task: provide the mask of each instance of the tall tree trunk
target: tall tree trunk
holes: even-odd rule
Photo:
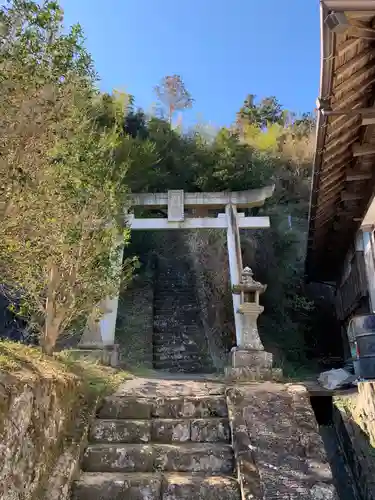
[[[57,314],[57,306],[55,298],[60,278],[56,265],[52,264],[50,271],[50,278],[47,291],[45,326],[44,335],[41,343],[43,351],[50,356],[53,352],[56,344],[56,342],[60,332],[60,328],[63,318],[61,314]]]

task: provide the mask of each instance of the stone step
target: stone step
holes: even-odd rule
[[[161,331],[154,330],[153,335],[153,342],[161,342],[166,340],[164,339],[168,339],[168,342],[172,340],[175,344],[180,341],[186,344],[191,343],[196,344],[194,338],[198,337],[200,338],[204,337],[204,333],[203,333],[201,328],[196,325],[186,325],[182,327],[170,327]]]
[[[79,479],[73,483],[71,500],[119,500],[123,499],[132,500],[160,500],[161,496],[162,475],[151,473],[99,473],[85,472],[80,475]]]
[[[153,345],[154,351],[163,352],[171,352],[169,353],[178,352],[183,352],[189,349],[201,352],[201,348],[197,343],[192,340],[187,341],[183,339],[166,335],[162,337],[160,334],[155,334],[153,338]]]
[[[190,475],[178,473],[171,473],[165,475],[162,488],[161,500],[240,500],[241,496],[238,481],[231,477],[219,476],[208,476]]]
[[[224,418],[228,417],[228,411],[226,403],[226,399],[222,396],[210,396],[208,397],[201,397],[195,398],[191,397],[185,398],[169,398],[163,401],[159,401],[153,408],[153,417],[164,418],[204,418],[219,417]]]
[[[153,365],[154,369],[164,371],[174,372],[189,373],[199,373],[203,371],[204,362],[198,359],[189,359],[187,358],[182,360],[175,360],[171,359],[167,361],[160,361],[154,360]]]
[[[165,353],[164,351],[160,351],[154,348],[154,355],[153,357],[154,363],[165,363],[172,362],[173,364],[177,364],[180,362],[189,361],[189,362],[193,361],[197,361],[201,362],[201,354],[198,353],[197,350],[188,350],[180,352],[170,353]]]
[[[90,444],[86,449],[83,457],[82,470],[86,472],[150,472],[155,471],[204,473],[215,474],[219,473],[228,474],[233,472],[234,461],[232,449],[229,444],[205,443],[194,443],[166,444],[127,444],[123,443],[113,444]]]
[[[162,338],[154,336],[153,341],[153,351],[161,353],[168,352],[163,349],[168,348],[170,353],[177,352],[183,352],[185,345],[185,341],[180,339],[178,340],[172,336],[172,338],[168,337]],[[195,344],[192,345],[195,346]]]
[[[89,432],[89,441],[95,443],[114,443],[118,442],[125,443],[148,443],[151,439],[151,420],[114,419],[96,419],[91,425]]]
[[[234,478],[223,476],[205,476],[176,473],[163,474],[159,473],[98,473],[82,473],[80,477],[73,485],[71,500],[112,500],[116,499],[141,500],[240,500],[240,495],[238,483]]]
[[[185,312],[189,312],[200,313],[200,307],[195,301],[189,302],[185,300],[183,302],[180,300],[176,300],[177,298],[174,293],[173,295],[169,294],[168,296],[156,296],[153,303],[155,309],[162,308],[173,309],[173,307],[177,307],[181,310]]]
[[[169,360],[159,361],[155,359],[152,364],[156,370],[169,370],[180,371],[185,372],[183,371],[191,372],[202,371],[204,362],[203,360],[197,357],[193,358],[186,357],[183,359],[176,359],[170,358]]]
[[[170,344],[167,339],[165,344],[153,344],[153,352],[159,355],[172,356],[177,356],[187,354],[200,354],[203,352],[199,348],[197,344],[193,342],[176,344]]]
[[[198,327],[201,331],[200,320],[198,317],[194,318],[189,317],[188,319],[185,314],[177,315],[173,312],[164,312],[162,315],[155,314],[153,320],[153,324],[164,331],[168,331],[169,328],[172,331],[183,331],[188,328]]]
[[[164,329],[158,328],[154,324],[153,338],[153,342],[158,344],[164,342],[165,345],[170,345],[170,342],[176,343],[191,344],[197,344],[198,339],[202,342],[204,339],[204,333],[201,328],[196,325],[186,326],[183,328],[174,328],[170,327]]]
[[[170,344],[169,342],[165,344],[158,344],[154,345],[154,350],[161,354],[172,354],[190,352],[201,352],[196,343],[192,341],[187,342],[183,341],[185,342],[178,344]]]
[[[228,414],[225,396],[190,397],[162,398],[149,399],[145,398],[136,398],[115,396],[106,397],[97,413],[99,418],[106,419],[149,419],[153,417],[162,418],[206,418],[217,417],[226,418]]]
[[[228,419],[219,418],[193,419],[168,419],[159,418],[151,420],[97,419],[92,423],[89,433],[89,441],[92,443],[134,443],[132,444],[155,442],[166,443],[191,441],[196,442],[229,442],[230,435]]]
[[[162,297],[181,296],[187,297],[194,301],[196,297],[192,291],[194,288],[191,284],[175,283],[171,280],[172,281],[163,281],[163,283],[157,283],[157,284],[154,290],[155,292],[155,297],[164,296]]]

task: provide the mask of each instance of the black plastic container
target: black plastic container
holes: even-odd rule
[[[365,315],[352,317],[351,324],[355,338],[357,353],[359,364],[359,374],[362,379],[375,379],[375,314]]]

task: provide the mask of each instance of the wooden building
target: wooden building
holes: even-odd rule
[[[375,0],[321,0],[321,74],[316,143],[310,209],[306,273],[309,281],[329,283],[336,286],[336,307],[338,317],[344,326],[354,313],[375,311],[375,247],[374,243],[375,211],[374,195],[375,191]]]

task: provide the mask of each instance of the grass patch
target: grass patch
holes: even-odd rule
[[[9,341],[0,341],[0,370],[1,372],[15,376],[18,380],[38,378],[49,379],[60,379],[69,380],[75,379],[83,384],[85,391],[90,395],[105,395],[115,391],[118,386],[124,381],[133,377],[130,373],[126,371],[104,366],[97,362],[86,359],[79,359],[72,355],[69,350],[59,352],[50,357],[43,354],[40,348],[27,346],[23,344]]]
[[[99,394],[97,395],[109,394],[115,391],[120,384],[126,380],[133,378],[132,374],[130,372],[123,370],[119,370],[108,366],[104,366],[98,362],[85,359],[76,358],[69,350],[56,353],[55,358],[68,370],[80,378],[84,383],[91,394]]]

